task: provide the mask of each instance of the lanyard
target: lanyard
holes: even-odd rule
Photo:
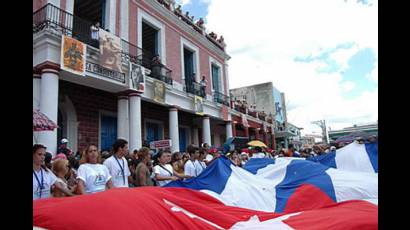
[[[41,184],[39,179],[37,175],[37,174],[34,170],[33,168],[33,173],[35,177],[38,184],[38,186],[40,190],[39,194],[39,198],[41,198],[42,191],[44,188],[44,181],[43,172],[41,168],[40,167],[41,180]]]
[[[195,173],[195,176],[199,176],[197,174],[197,169],[195,165],[195,161],[192,161],[191,159],[191,161],[193,165],[195,170],[194,169]]]
[[[125,186],[125,176],[124,167],[125,167],[124,165],[124,161],[121,157],[121,160],[123,164],[123,165],[122,167],[118,160],[116,156],[114,156],[114,157],[118,164],[121,170],[123,179],[123,183]]]

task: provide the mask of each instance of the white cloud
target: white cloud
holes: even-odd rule
[[[365,121],[377,121],[377,91],[371,92],[362,92],[361,96],[354,100],[344,100],[344,94],[354,86],[350,83],[342,84],[342,76],[340,72],[330,73],[318,73],[317,70],[324,67],[324,62],[317,60],[307,63],[294,61],[294,57],[316,56],[325,51],[336,47],[341,44],[354,43],[350,49],[340,49],[330,55],[342,69],[346,69],[349,58],[362,48],[372,48],[377,57],[378,30],[377,25],[377,1],[371,7],[352,1],[330,0],[262,0],[258,1],[234,0],[210,0],[207,18],[207,28],[219,34],[223,35],[227,44],[227,52],[233,57],[229,62],[230,89],[265,82],[273,82],[274,86],[285,93],[286,99],[294,109],[288,111],[288,120],[298,126],[305,127],[305,134],[318,129],[309,122],[320,119],[329,119],[328,124],[333,128],[344,123],[348,125],[355,123],[357,119]],[[358,104],[365,100],[365,104]]]
[[[179,5],[183,6],[187,4],[190,4],[191,2],[191,0],[176,0],[176,4],[181,4]]]
[[[345,92],[349,92],[355,88],[356,84],[354,82],[350,81],[345,81],[347,82],[343,82],[341,85],[343,91]]]
[[[378,83],[378,63],[376,62],[375,66],[369,75],[367,75],[368,78],[372,80],[376,83]]]

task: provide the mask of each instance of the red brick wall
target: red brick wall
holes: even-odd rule
[[[77,115],[77,119],[79,123],[78,130],[78,150],[81,151],[85,148],[87,144],[96,144],[98,147],[99,127],[99,110],[104,110],[117,113],[117,97],[113,94],[103,91],[71,83],[64,81],[60,81],[59,94],[60,98],[64,97],[64,94],[68,96],[74,105]]]
[[[34,12],[45,5],[46,3],[47,5],[47,0],[33,0],[33,12]]]
[[[182,81],[182,73],[181,66],[182,62],[181,57],[181,51],[180,38],[178,34],[173,30],[172,30],[168,27],[166,27],[166,33],[165,31],[166,41],[166,59],[167,67],[171,69],[172,71],[172,76],[173,80],[178,82],[181,83]]]
[[[117,0],[116,9],[116,27],[115,34],[119,37],[120,37],[121,25],[120,21],[121,7],[120,9],[121,5],[121,1],[125,1],[123,0]]]
[[[135,3],[134,1],[130,1],[129,8],[129,41],[134,44],[138,44],[137,41],[137,6],[164,24],[165,28],[166,38],[166,54],[167,65],[172,71],[172,75],[174,80],[181,83],[182,80],[181,75],[181,60],[180,38],[181,36],[188,40],[192,43],[199,48],[200,55],[200,66],[201,76],[205,75],[209,83],[211,80],[209,74],[209,54],[223,65],[224,61],[223,58],[216,54],[212,51],[207,48],[195,39],[188,33],[182,29],[177,26],[172,22],[153,10],[147,3],[142,2]],[[225,80],[225,71],[222,71],[222,75],[224,79],[224,85],[226,85]],[[211,90],[209,86],[206,93],[210,94]]]

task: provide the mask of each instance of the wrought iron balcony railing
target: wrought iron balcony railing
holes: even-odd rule
[[[215,91],[214,94],[214,101],[218,103],[223,104],[227,106],[230,106],[230,97],[220,92]]]
[[[191,93],[204,98],[206,95],[205,90],[200,86],[202,85],[196,82],[191,82],[191,84],[187,84],[185,87],[186,92]]]
[[[99,49],[99,40],[93,40],[91,36],[91,27],[93,23],[90,22],[48,3],[44,6],[33,13],[33,33],[37,33],[47,28],[50,28],[63,34],[74,38],[89,45]],[[153,72],[151,62],[153,55],[148,51],[144,50],[129,42],[121,38],[122,54],[123,59],[139,64],[149,69]],[[160,71],[156,71],[160,74],[151,74],[150,76],[158,79],[172,85],[172,71],[161,63]]]

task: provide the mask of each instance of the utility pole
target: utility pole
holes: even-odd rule
[[[318,121],[314,121],[310,123],[315,124],[319,126],[322,130],[322,137],[325,143],[329,144],[329,140],[327,132],[326,121],[324,120],[320,120]]]

